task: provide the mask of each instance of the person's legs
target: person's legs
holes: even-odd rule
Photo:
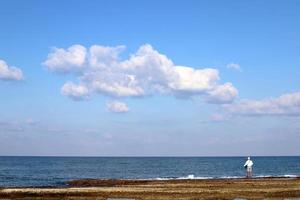
[[[252,167],[247,167],[248,177],[249,178],[253,177],[252,176]]]
[[[247,178],[251,178],[252,176],[252,167],[247,167]]]

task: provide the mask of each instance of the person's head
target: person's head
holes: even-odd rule
[[[250,157],[248,157],[248,160],[250,160]]]

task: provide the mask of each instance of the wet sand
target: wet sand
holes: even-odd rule
[[[4,188],[0,189],[0,199],[43,199],[48,200],[65,199],[72,200],[70,199],[104,200],[111,198],[123,198],[141,200],[175,200],[220,199],[293,199],[300,199],[300,178],[263,178],[261,179],[230,179],[208,180],[171,180],[155,181],[105,180],[81,180],[68,182],[69,186],[65,188]]]

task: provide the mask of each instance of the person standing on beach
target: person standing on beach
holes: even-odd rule
[[[247,171],[246,176],[247,178],[251,178],[252,176],[252,167],[254,163],[253,162],[250,158],[249,156],[246,162],[245,162],[244,166],[246,169],[246,173]]]

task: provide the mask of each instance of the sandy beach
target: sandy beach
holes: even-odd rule
[[[206,199],[296,199],[300,198],[300,178],[265,178],[261,179],[229,179],[207,180],[155,180],[151,181],[145,180],[86,180],[78,180],[69,182],[68,187],[62,188],[0,188],[0,199],[47,199],[51,200],[62,199],[79,199],[102,200],[118,198],[144,200],[163,200],[185,199],[189,200]]]

